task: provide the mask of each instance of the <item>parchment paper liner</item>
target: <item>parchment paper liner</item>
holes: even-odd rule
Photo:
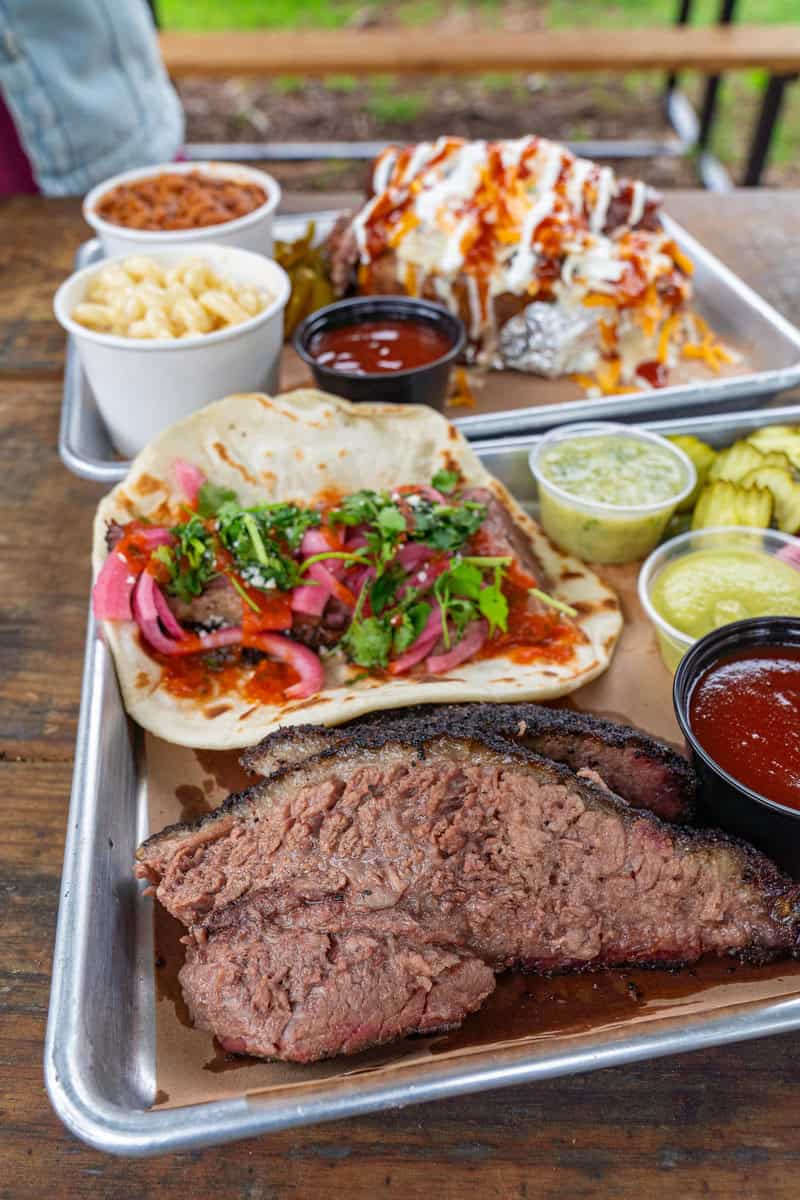
[[[705,962],[676,974],[663,971],[617,971],[547,979],[510,973],[498,978],[497,992],[457,1031],[436,1037],[409,1039],[359,1054],[306,1067],[225,1056],[207,1033],[185,1026],[177,1016],[175,975],[182,950],[177,940],[184,930],[157,906],[156,953],[157,1107],[173,1107],[283,1089],[296,1089],[366,1071],[394,1071],[424,1060],[463,1057],[508,1045],[592,1037],[602,1030],[624,1031],[631,1027],[699,1013],[713,1014],[761,1001],[800,995],[800,963],[784,962],[761,968],[743,966],[731,960]],[[629,722],[677,745],[680,739],[671,703],[671,677],[662,664],[654,634],[636,599],[636,567],[603,568],[600,572],[621,596],[626,625],[609,671],[569,699],[572,707]],[[191,751],[148,736],[146,746],[148,798],[151,830],[184,818],[195,802],[213,806],[247,782],[236,763],[236,755]]]

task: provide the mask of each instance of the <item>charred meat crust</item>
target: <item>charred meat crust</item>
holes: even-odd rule
[[[661,742],[636,729],[577,712],[525,703],[521,704],[480,704],[415,706],[407,709],[372,713],[340,726],[302,725],[277,729],[240,757],[244,769],[265,776],[285,765],[304,760],[324,749],[349,743],[356,731],[395,728],[411,721],[423,721],[433,730],[444,732],[457,726],[481,731],[520,743],[543,757],[562,762],[573,769],[586,768],[597,770],[611,789],[635,807],[647,808],[668,821],[688,823],[694,815],[696,777],[688,761]]]

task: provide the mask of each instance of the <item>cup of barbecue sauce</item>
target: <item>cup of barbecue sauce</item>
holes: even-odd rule
[[[800,619],[793,617],[764,617],[730,623],[698,640],[683,658],[675,675],[673,697],[677,718],[689,746],[699,781],[698,814],[702,824],[718,826],[756,845],[796,879],[800,879]]]
[[[294,339],[296,352],[311,369],[319,388],[354,401],[426,404],[441,411],[445,406],[452,364],[464,347],[466,336],[463,322],[445,308],[427,301],[401,296],[375,296],[340,301],[312,313],[297,329]]]

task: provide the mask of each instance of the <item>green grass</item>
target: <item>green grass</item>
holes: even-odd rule
[[[160,21],[165,29],[204,30],[306,27],[323,28],[341,27],[366,8],[378,11],[385,5],[378,0],[372,4],[351,0],[157,0]],[[646,26],[673,23],[677,0],[556,0],[539,0],[538,9],[546,11],[551,26],[605,27]],[[793,23],[798,17],[798,0],[740,0],[737,10],[737,21],[756,23]],[[391,5],[392,14],[404,24],[423,25],[436,20],[448,6],[444,0],[399,0]],[[701,24],[715,21],[720,0],[696,0],[693,23]],[[499,7],[499,0],[462,0],[460,7],[483,10],[488,14]]]
[[[548,7],[549,22],[552,26],[641,27],[673,23],[677,8],[676,0],[615,0],[608,4],[601,0],[550,0]],[[740,0],[737,9],[737,23],[795,23],[798,16],[798,0]],[[692,23],[696,25],[713,23],[717,18],[720,0],[695,0]]]
[[[378,92],[369,97],[365,106],[368,113],[378,120],[387,123],[394,123],[403,124],[413,122],[424,110],[426,106],[426,99],[418,94]]]
[[[302,91],[306,83],[304,76],[289,75],[275,76],[271,86],[282,95],[291,95]]]
[[[330,91],[337,92],[341,94],[351,94],[358,90],[360,82],[355,76],[349,75],[333,75],[325,78],[324,82],[326,87]]]
[[[160,22],[163,28],[197,31],[214,31],[236,29],[277,28],[337,28],[345,24],[365,6],[357,0],[156,0]]]

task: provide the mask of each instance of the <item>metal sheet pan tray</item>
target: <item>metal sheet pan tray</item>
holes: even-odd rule
[[[664,217],[665,226],[695,265],[696,308],[721,338],[739,350],[753,369],[744,374],[703,380],[637,394],[586,400],[570,398],[577,386],[569,381],[550,381],[511,372],[490,373],[477,395],[476,411],[452,409],[447,414],[468,438],[474,439],[542,430],[565,422],[592,419],[637,420],[696,415],[705,412],[748,408],[756,398],[763,404],[800,384],[800,332],[676,223]],[[68,343],[59,448],[63,463],[76,474],[110,484],[124,477],[128,464],[114,452],[71,338]],[[289,241],[302,235],[310,218],[315,219],[318,238],[326,234],[338,214],[330,212],[279,216],[275,225],[275,236]],[[308,375],[291,349],[284,352],[284,381],[294,385]],[[93,239],[79,249],[76,266],[85,266],[101,258],[100,243]]]
[[[592,1026],[591,1021],[555,1035],[516,1037],[490,1028],[493,1017],[473,1014],[484,1022],[466,1054],[385,1055],[379,1068],[339,1059],[336,1076],[310,1078],[300,1067],[291,1084],[260,1093],[234,1094],[213,1102],[151,1108],[157,1101],[154,943],[151,902],[144,902],[131,870],[136,845],[148,834],[148,800],[140,733],[125,717],[110,656],[90,616],[73,787],[69,815],[45,1054],[46,1086],[55,1109],[72,1132],[97,1148],[118,1154],[147,1155],[190,1149],[282,1129],[470,1092],[511,1085],[800,1029],[800,966],[783,964],[781,986],[742,1004],[732,998],[731,966],[723,967],[705,1005],[680,1004],[665,1015],[657,1011]],[[800,423],[799,407],[653,424],[661,432],[691,432],[722,446],[766,423]],[[533,486],[527,463],[530,437],[490,441],[477,447],[485,463],[524,502],[533,502]],[[580,976],[562,977],[564,991],[580,985]],[[662,971],[648,975],[675,979]],[[613,973],[582,978],[596,981]],[[518,989],[513,1003],[525,998]]]

